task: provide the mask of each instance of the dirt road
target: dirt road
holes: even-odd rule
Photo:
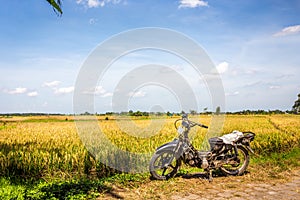
[[[193,194],[179,195],[181,194],[171,195],[171,199],[175,200],[179,199],[182,200],[209,199],[220,200],[218,199],[242,200],[246,199],[253,200],[261,199],[272,200],[276,199],[285,200],[300,200],[300,174],[299,170],[296,176],[291,180],[287,182],[283,183],[279,182],[257,183],[251,183],[241,184],[241,186],[230,188],[221,188],[217,184],[217,186],[213,184],[204,191],[198,192],[194,192]]]
[[[217,177],[210,183],[200,175],[195,174],[188,176],[178,177],[168,181],[150,181],[134,188],[128,188],[113,186],[112,191],[103,195],[103,196],[98,199],[143,199],[182,200],[211,199],[216,200],[220,199],[240,200],[244,199],[253,200],[261,199],[272,200],[276,199],[285,200],[300,200],[300,168],[289,173],[280,179],[262,179],[256,181],[252,180],[251,174],[247,174],[243,176],[231,177]]]

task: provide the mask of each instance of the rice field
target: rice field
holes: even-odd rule
[[[101,146],[96,150],[97,154],[92,151],[89,153],[86,147],[93,142],[97,144],[102,142],[104,138],[118,148],[126,152],[141,153],[151,155],[157,147],[173,139],[177,134],[173,124],[178,117],[167,117],[154,119],[126,118],[115,120],[111,115],[107,121],[103,116],[98,118],[95,122],[103,134],[99,136],[95,128],[87,127],[79,123],[74,123],[74,118],[69,116],[44,116],[40,117],[26,117],[0,118],[0,176],[5,177],[17,177],[27,179],[43,179],[84,177],[96,174],[99,177],[105,177],[117,171],[96,161],[103,156]],[[286,152],[300,146],[300,115],[226,115],[223,128],[220,134],[228,133],[234,130],[245,131],[251,131],[256,133],[256,139],[251,143],[252,147],[257,154],[266,155],[275,152]],[[207,129],[195,128],[191,133],[195,147],[200,148],[207,133]],[[211,116],[207,115],[202,115],[196,119],[204,124],[210,125]],[[115,157],[110,157],[107,162],[114,158],[114,162],[118,162],[119,159]],[[82,120],[85,125],[89,125],[89,120]],[[82,134],[83,130],[87,134]]]

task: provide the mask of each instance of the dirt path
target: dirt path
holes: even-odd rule
[[[291,172],[283,178],[279,179],[269,179],[254,181],[250,174],[247,174],[243,176],[231,177],[217,177],[210,183],[201,176],[201,174],[183,177],[178,177],[169,181],[150,181],[134,188],[124,188],[113,186],[112,192],[103,195],[97,199],[144,199],[181,200],[212,199],[216,200],[221,199],[240,200],[245,199],[252,200],[261,199],[272,200],[276,199],[285,200],[300,200],[300,168]]]
[[[248,183],[243,185],[236,188],[232,188],[224,189],[217,186],[213,185],[205,191],[197,192],[192,193],[194,194],[181,195],[179,194],[171,196],[171,199],[175,200],[179,199],[183,200],[206,199],[212,199],[216,200],[221,199],[240,200],[247,199],[251,200],[262,199],[272,200],[276,199],[285,200],[300,200],[300,172],[298,171],[297,175],[290,181],[284,183],[276,182],[278,183],[273,182],[263,183]]]

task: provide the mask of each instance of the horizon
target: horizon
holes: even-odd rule
[[[46,0],[38,1],[30,0],[25,2],[21,1],[10,1],[0,7],[2,30],[0,34],[1,47],[0,74],[0,113],[74,113],[73,103],[76,81],[82,67],[88,57],[98,45],[112,37],[130,30],[135,30],[147,27],[156,27],[164,29],[173,30],[190,38],[202,47],[216,68],[216,72],[221,79],[225,98],[225,107],[221,106],[221,112],[238,112],[244,110],[291,110],[300,92],[300,84],[298,75],[300,74],[300,58],[298,54],[300,50],[300,1],[245,1],[241,0],[233,2],[202,0],[185,1],[181,0],[165,1],[135,1],[131,0],[107,1],[67,0],[63,1],[63,15],[59,18]],[[211,92],[206,81],[205,73],[200,76],[194,73],[192,64],[170,52],[147,49],[139,51],[132,52],[116,60],[99,80],[98,84],[90,94],[94,95],[95,102],[93,106],[94,110],[102,113],[112,109],[112,100],[119,82],[137,67],[153,64],[166,66],[178,73],[185,79],[197,98],[196,108],[192,105],[189,109],[200,112],[205,108],[212,110],[216,109],[212,102]],[[182,110],[181,105],[176,95],[169,90],[158,85],[144,85],[134,88],[126,95],[128,110],[143,110],[149,112],[153,110],[174,112]]]
[[[81,113],[60,113],[32,112],[27,112],[21,113],[23,112],[17,113],[18,112],[4,113],[0,113],[0,116],[11,115],[11,116],[18,115],[25,115],[23,116],[30,115],[37,115],[35,116],[44,115],[54,115],[52,116],[59,115],[65,116],[78,115],[116,115],[129,114],[130,111],[125,111],[117,112],[108,111],[104,112],[99,112],[91,113],[87,112]],[[282,110],[278,109],[270,110],[263,110],[257,109],[259,110],[254,110],[244,109],[246,110],[226,111],[220,111],[221,114],[236,114],[245,112],[256,113],[274,113],[279,112],[287,114],[294,114],[292,110]],[[162,112],[158,111],[156,112],[150,111],[152,112],[140,110],[133,110],[133,112],[138,112],[152,114],[156,115],[157,114],[166,114],[168,113],[177,115],[182,113],[182,111],[180,112],[176,112],[170,111]],[[208,110],[204,111],[196,112],[195,115],[201,114],[214,114],[217,112]],[[190,110],[189,112],[183,112],[190,115],[193,115]]]

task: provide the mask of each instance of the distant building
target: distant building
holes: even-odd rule
[[[292,111],[297,114],[300,114],[300,94],[298,94],[298,100],[296,100],[293,107],[292,106]]]

